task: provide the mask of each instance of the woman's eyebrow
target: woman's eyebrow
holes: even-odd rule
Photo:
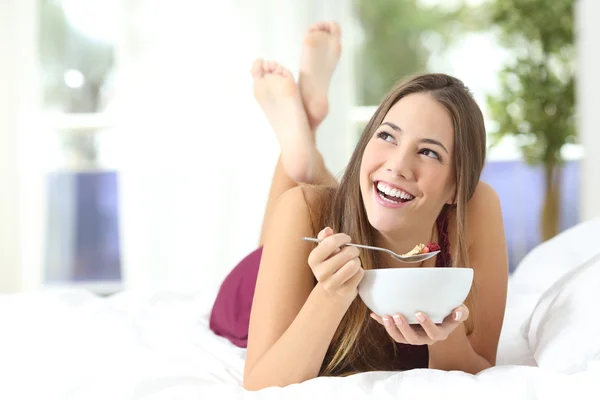
[[[431,138],[424,138],[419,141],[421,143],[426,143],[435,145],[439,146],[448,154],[450,153],[449,152],[445,146],[439,141]],[[403,130],[392,122],[387,122],[387,121],[380,124],[383,125],[381,126],[386,125],[390,127],[394,130],[400,133],[403,133]]]

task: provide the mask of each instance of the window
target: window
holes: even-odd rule
[[[43,129],[50,137],[47,164],[46,194],[47,198],[46,243],[44,281],[49,284],[70,282],[111,283],[120,281],[120,264],[117,172],[106,167],[102,159],[102,141],[111,133],[114,123],[109,107],[114,82],[116,26],[114,22],[119,1],[71,0],[39,0],[40,23],[39,52],[42,97]]]

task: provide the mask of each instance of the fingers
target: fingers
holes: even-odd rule
[[[467,307],[463,304],[455,309],[451,314],[447,316],[441,324],[435,324],[427,314],[423,313],[417,313],[416,316],[421,326],[427,335],[433,342],[446,340],[453,331],[462,323],[468,319],[469,311]]]
[[[375,321],[384,326],[387,332],[395,341],[399,343],[403,343],[407,344],[409,342],[403,336],[396,325],[395,321],[392,317],[388,315],[380,316],[375,313],[371,313],[370,315]]]
[[[433,342],[445,340],[449,335],[456,327],[461,322],[457,322],[452,319],[446,323],[441,325],[436,325],[430,317],[424,313],[417,313],[416,316],[421,326],[426,334]]]
[[[425,313],[418,313],[417,318],[422,320],[419,325],[410,325],[403,315],[399,314],[381,316],[371,312],[371,317],[380,324],[384,326],[386,331],[396,342],[415,345],[427,345],[447,339],[450,334],[464,320],[456,321],[451,315],[448,321],[441,325],[436,325]]]
[[[430,344],[431,340],[422,332],[418,332],[409,325],[407,320],[402,315],[398,314],[391,316],[387,315],[379,316],[375,313],[371,313],[371,317],[376,321],[385,327],[387,333],[397,342],[406,344],[421,345]]]
[[[317,237],[322,240],[311,252],[308,258],[308,263],[312,268],[326,260],[330,257],[345,244],[350,243],[351,239],[348,235],[340,233],[334,235],[332,229],[328,227],[318,233]]]
[[[384,321],[383,320],[379,315],[375,313],[371,313],[370,316],[372,318],[377,322],[382,325],[384,325]]]
[[[330,278],[324,280],[324,286],[326,290],[332,290],[343,285],[348,281],[355,277],[355,275],[360,273],[361,277],[364,272],[359,258],[353,258],[332,274]]]
[[[460,323],[465,321],[468,319],[470,312],[468,308],[463,303],[462,305],[458,307],[451,313],[449,317]]]
[[[442,321],[441,327],[447,327],[453,329],[460,324],[468,319],[470,313],[468,308],[463,304],[455,309]]]
[[[322,241],[310,252],[308,263],[313,273],[319,284],[325,291],[344,301],[349,306],[356,296],[358,291],[357,288],[364,275],[364,271],[359,257],[360,253],[358,248],[343,245],[350,242],[350,236],[343,234],[334,234],[331,228],[325,228],[316,236]]]
[[[323,239],[329,236],[333,235],[333,231],[330,227],[326,227],[326,228],[322,230],[318,233],[317,238],[322,240]]]
[[[325,290],[331,290],[339,287],[347,283],[354,284],[356,287],[364,274],[360,260],[360,252],[358,248],[352,247],[344,247],[343,245],[350,242],[350,236],[343,234],[334,234],[332,229],[328,227],[318,233],[317,238],[322,240],[317,247],[310,252],[308,262],[318,282],[326,283]]]
[[[350,287],[358,287],[359,284],[364,276],[365,271],[364,270],[361,264],[361,268],[349,279],[344,283],[345,286]]]
[[[397,318],[394,318],[388,315],[382,317],[385,328],[387,332],[396,342],[401,343],[409,343],[408,339],[403,335],[396,324]]]
[[[396,342],[415,345],[429,345],[439,341],[446,340],[451,333],[463,322],[468,318],[468,310],[465,306],[461,306],[445,319],[443,323],[439,325],[435,324],[427,314],[423,313],[417,313],[416,316],[419,321],[420,325],[414,325],[409,324],[405,317],[400,314],[388,315],[380,316],[371,312],[371,317],[380,324],[384,326],[387,332]],[[459,317],[458,321],[456,318],[457,314]]]
[[[346,247],[325,261],[317,265],[313,269],[313,273],[319,282],[326,280],[339,272],[348,264],[353,261],[358,263],[358,267],[360,267],[360,261],[358,258],[360,253],[358,249],[353,247]],[[352,270],[352,267],[347,268]],[[347,276],[346,279],[350,277],[351,276]],[[356,270],[352,271],[356,273]]]
[[[405,343],[416,345],[420,345],[431,344],[432,342],[424,332],[417,332],[408,322],[405,317],[399,314],[395,314],[393,317],[394,324],[389,328],[385,328],[389,331],[394,329],[398,331],[401,336],[405,339]]]

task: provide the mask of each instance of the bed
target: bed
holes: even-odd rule
[[[0,296],[0,399],[210,399],[215,398],[288,399],[326,398],[428,399],[434,398],[459,399],[595,399],[600,398],[600,321],[597,310],[600,300],[600,246],[580,246],[600,236],[600,219],[582,223],[534,249],[521,263],[510,279],[506,314],[498,354],[498,365],[476,375],[453,371],[423,370],[365,373],[343,378],[319,378],[283,388],[269,388],[256,392],[247,392],[241,387],[245,351],[214,335],[208,327],[208,318],[217,287],[200,287],[195,293],[127,291],[108,297],[99,297],[87,291],[74,289],[51,290]]]

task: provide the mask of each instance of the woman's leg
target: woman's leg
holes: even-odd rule
[[[291,124],[287,124],[285,131],[276,132],[282,148],[282,153],[277,161],[264,215],[259,242],[259,246],[263,244],[263,238],[270,221],[270,216],[279,197],[286,191],[302,183],[336,186],[338,182],[327,169],[323,159],[316,147],[315,131],[327,114],[328,110],[327,92],[330,80],[340,55],[340,28],[334,23],[317,23],[310,27],[306,35],[303,46],[298,89],[306,116],[289,119],[297,126],[293,129]],[[274,108],[265,97],[265,92],[274,92],[276,88],[281,86],[282,82],[268,82],[264,80],[265,75],[271,71],[270,67],[280,68],[258,60],[253,67],[252,73],[255,79],[255,94],[273,127],[285,125],[282,123],[278,124],[274,116],[268,116],[274,112]],[[290,137],[293,133],[309,140],[299,140],[297,136],[294,144],[308,147],[310,149],[291,148]],[[271,102],[279,99],[271,94]],[[284,146],[288,146],[288,151],[284,153]],[[296,107],[294,115],[300,114]],[[308,122],[307,130],[304,120]]]
[[[337,181],[326,168],[322,158],[316,147],[314,132],[327,113],[327,89],[331,75],[339,57],[339,50],[334,54],[330,54],[328,49],[339,48],[339,29],[330,24],[317,24],[309,30],[304,43],[299,87],[294,81],[289,71],[275,63],[257,60],[252,69],[255,96],[276,133],[281,149],[281,153],[275,170],[262,226],[260,246],[263,242],[263,234],[269,225],[272,212],[277,199],[286,191],[301,183],[310,183],[326,185],[337,185]],[[241,347],[246,347],[248,332],[248,326],[262,249],[258,248],[247,256],[231,271],[222,284],[212,309],[210,320],[210,328],[217,334],[227,338],[233,343]]]
[[[320,22],[312,25],[305,36],[303,44],[298,83],[301,95],[313,133],[326,116],[329,110],[328,91],[331,79],[339,60],[341,52],[341,30],[336,22]]]

